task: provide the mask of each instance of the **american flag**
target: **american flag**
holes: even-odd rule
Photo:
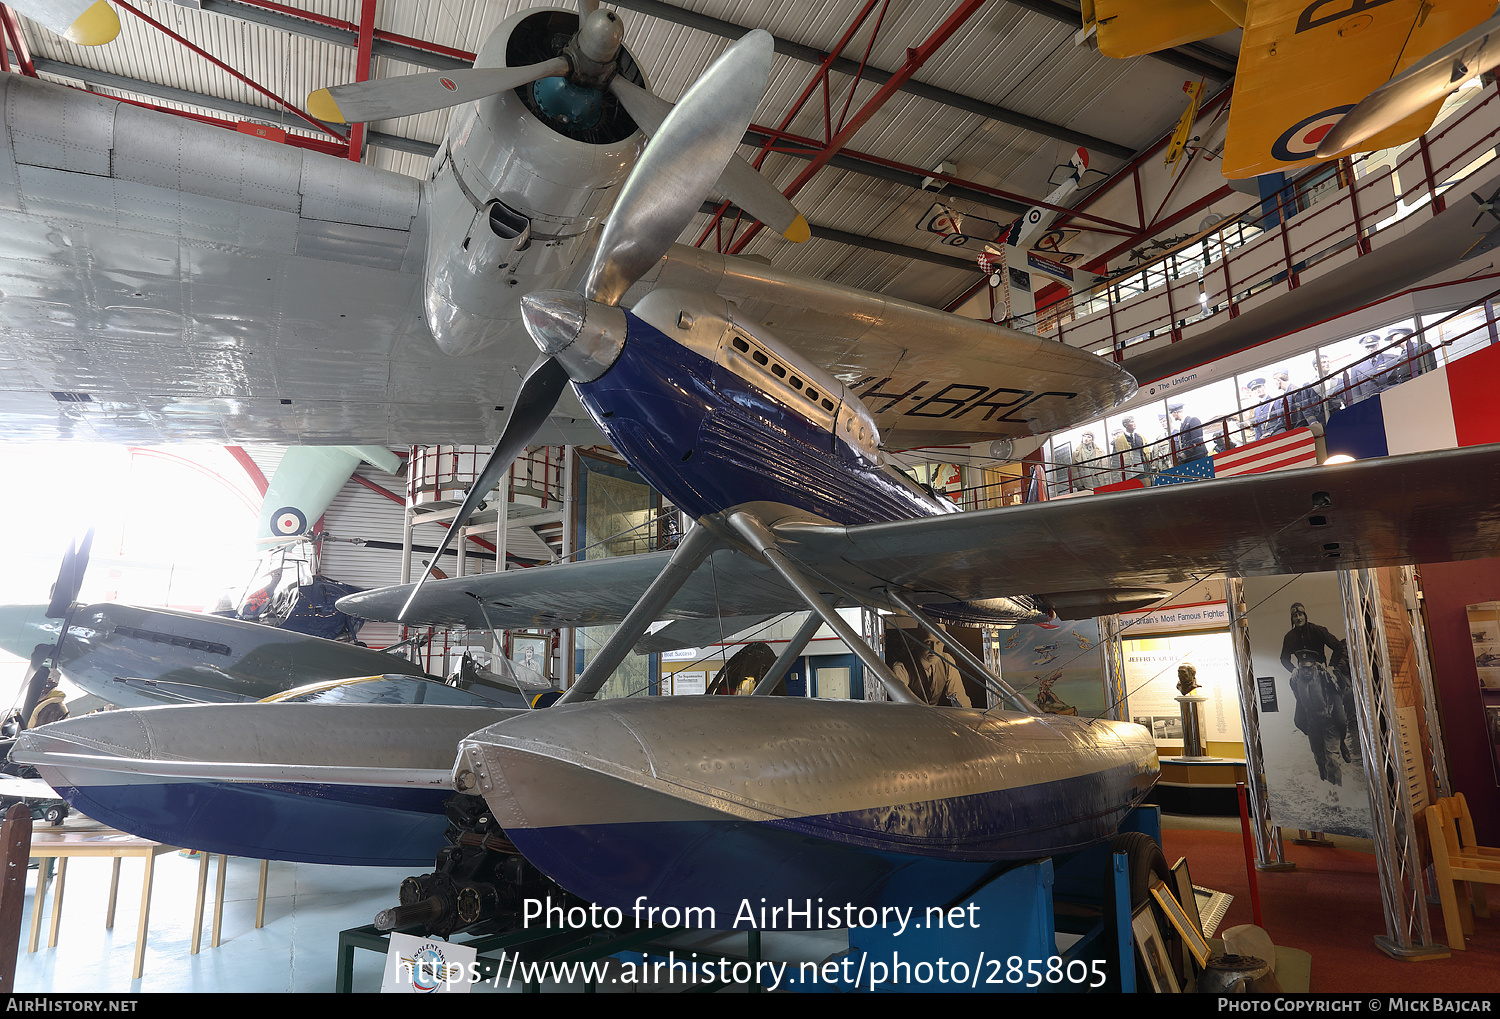
[[[1221,477],[1317,465],[1316,439],[1308,428],[1300,428],[1291,431],[1274,435],[1216,455],[1212,458],[1214,476]]]
[[[1205,457],[1198,460],[1188,462],[1160,472],[1154,476],[1152,483],[1153,487],[1181,484],[1198,480],[1212,479],[1215,475],[1214,463],[1212,459]]]
[[[1310,430],[1302,428],[1262,439],[1208,458],[1190,462],[1159,472],[1153,479],[1152,486],[1173,485],[1192,481],[1316,465],[1316,440]]]

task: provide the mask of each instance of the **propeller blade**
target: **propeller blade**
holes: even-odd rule
[[[785,196],[779,191],[748,162],[737,154],[732,156],[714,188],[721,195],[735,203],[740,209],[776,230],[789,240],[800,243],[810,238],[810,227],[805,219]],[[622,77],[616,76],[609,86],[636,123],[649,136],[655,135],[674,106]]]
[[[121,27],[117,14],[104,0],[12,0],[9,6],[40,25],[78,45],[95,46],[112,41],[119,33]]]
[[[1315,155],[1321,159],[1332,158],[1452,93],[1465,81],[1500,64],[1500,45],[1492,45],[1492,37],[1500,32],[1500,15],[1496,15],[1448,42],[1371,93],[1340,118],[1318,145]]]
[[[46,614],[47,618],[64,618],[75,602],[86,572],[90,554],[93,532],[91,527],[80,544],[71,543],[62,561]]]
[[[541,357],[531,368],[522,384],[503,431],[479,477],[471,488],[443,539],[397,617],[397,621],[402,621],[433,568],[478,506],[494,487],[517,456],[529,443],[555,406],[569,379],[562,365],[550,357]]]
[[[585,298],[615,307],[628,289],[662,256],[694,216],[739,145],[766,86],[773,55],[773,38],[763,30],[755,30],[740,38],[717,59],[665,119],[622,188],[620,196],[606,224],[582,290]]]
[[[556,57],[540,63],[514,68],[476,68],[443,72],[429,72],[340,85],[310,93],[307,100],[307,111],[317,119],[333,123],[365,122],[396,118],[460,105],[503,92],[540,79],[568,74],[569,64],[565,58]]]

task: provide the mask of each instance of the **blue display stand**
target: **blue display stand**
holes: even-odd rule
[[[1071,992],[1103,989],[1133,991],[1136,985],[1125,856],[1112,854],[1107,842],[1062,860],[1055,871],[1051,858],[1017,865],[980,887],[964,901],[946,907],[914,908],[904,929],[898,924],[849,931],[850,956],[840,960],[841,990],[910,993],[957,992]],[[1071,932],[1056,908],[1059,901],[1101,907],[1107,895],[1114,899],[1115,930],[1107,930],[1095,919]],[[1146,806],[1129,815],[1120,830],[1143,832],[1160,844],[1160,810]],[[1065,952],[1057,948],[1058,931],[1081,935]],[[1120,960],[1106,966],[1105,956]],[[1110,940],[1118,947],[1106,953]]]

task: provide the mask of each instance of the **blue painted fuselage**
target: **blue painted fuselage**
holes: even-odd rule
[[[645,479],[695,519],[746,503],[764,502],[788,505],[839,524],[858,524],[953,513],[954,506],[925,494],[895,472],[871,461],[859,448],[718,363],[689,349],[628,312],[629,339],[615,364],[599,380],[574,386],[583,403],[610,441]]]

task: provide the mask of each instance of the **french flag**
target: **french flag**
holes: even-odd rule
[[[1489,345],[1448,365],[1441,366],[1332,415],[1327,425],[1326,444],[1329,455],[1344,454],[1358,459],[1500,442],[1500,415],[1495,408],[1497,387],[1500,383],[1500,345]]]

